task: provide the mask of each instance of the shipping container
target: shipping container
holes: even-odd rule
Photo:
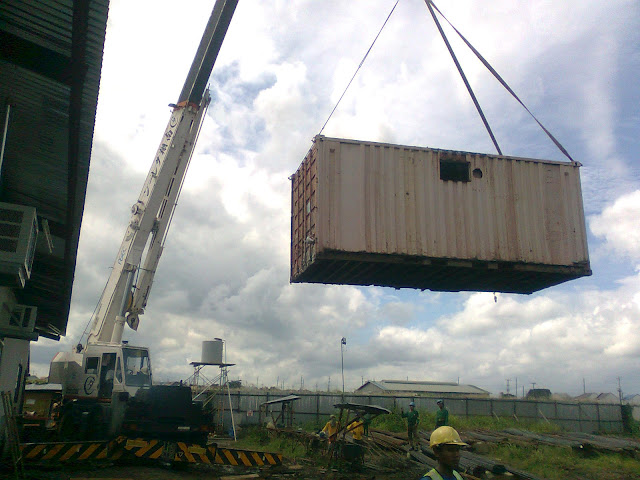
[[[573,279],[591,274],[588,253],[578,162],[560,162],[331,138],[318,135],[301,165],[292,177],[291,282],[387,286],[448,291],[475,291],[529,293]]]

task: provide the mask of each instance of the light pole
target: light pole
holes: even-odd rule
[[[343,348],[346,344],[346,338],[342,336],[341,343],[341,363],[342,383],[342,400],[344,403],[344,389],[345,391],[344,382],[344,363],[343,352]]]

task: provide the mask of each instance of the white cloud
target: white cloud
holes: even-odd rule
[[[591,231],[596,235],[605,238],[605,248],[618,254],[629,258],[634,261],[640,261],[640,189],[629,194],[620,196],[613,204],[605,208],[601,214],[592,216],[589,223]]]

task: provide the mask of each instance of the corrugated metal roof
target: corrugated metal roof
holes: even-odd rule
[[[0,121],[3,126],[8,104],[10,109],[8,131],[0,180],[0,201],[35,207],[39,218],[48,220],[54,246],[51,254],[39,240],[31,278],[22,290],[16,290],[19,303],[38,306],[37,328],[41,334],[54,338],[66,332],[81,222],[85,199],[109,0],[3,0],[0,4],[0,107],[2,114]]]
[[[473,385],[464,385],[451,382],[412,381],[392,380],[383,380],[379,381],[368,381],[357,390],[362,389],[370,383],[385,391],[404,392],[415,392],[441,394],[453,393],[452,394],[488,395],[491,393]]]

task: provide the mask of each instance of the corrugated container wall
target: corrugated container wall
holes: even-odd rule
[[[476,291],[529,293],[591,273],[589,262],[578,163],[558,162],[347,140],[317,136],[309,152],[292,179],[291,282],[300,282],[404,287],[444,291]]]

